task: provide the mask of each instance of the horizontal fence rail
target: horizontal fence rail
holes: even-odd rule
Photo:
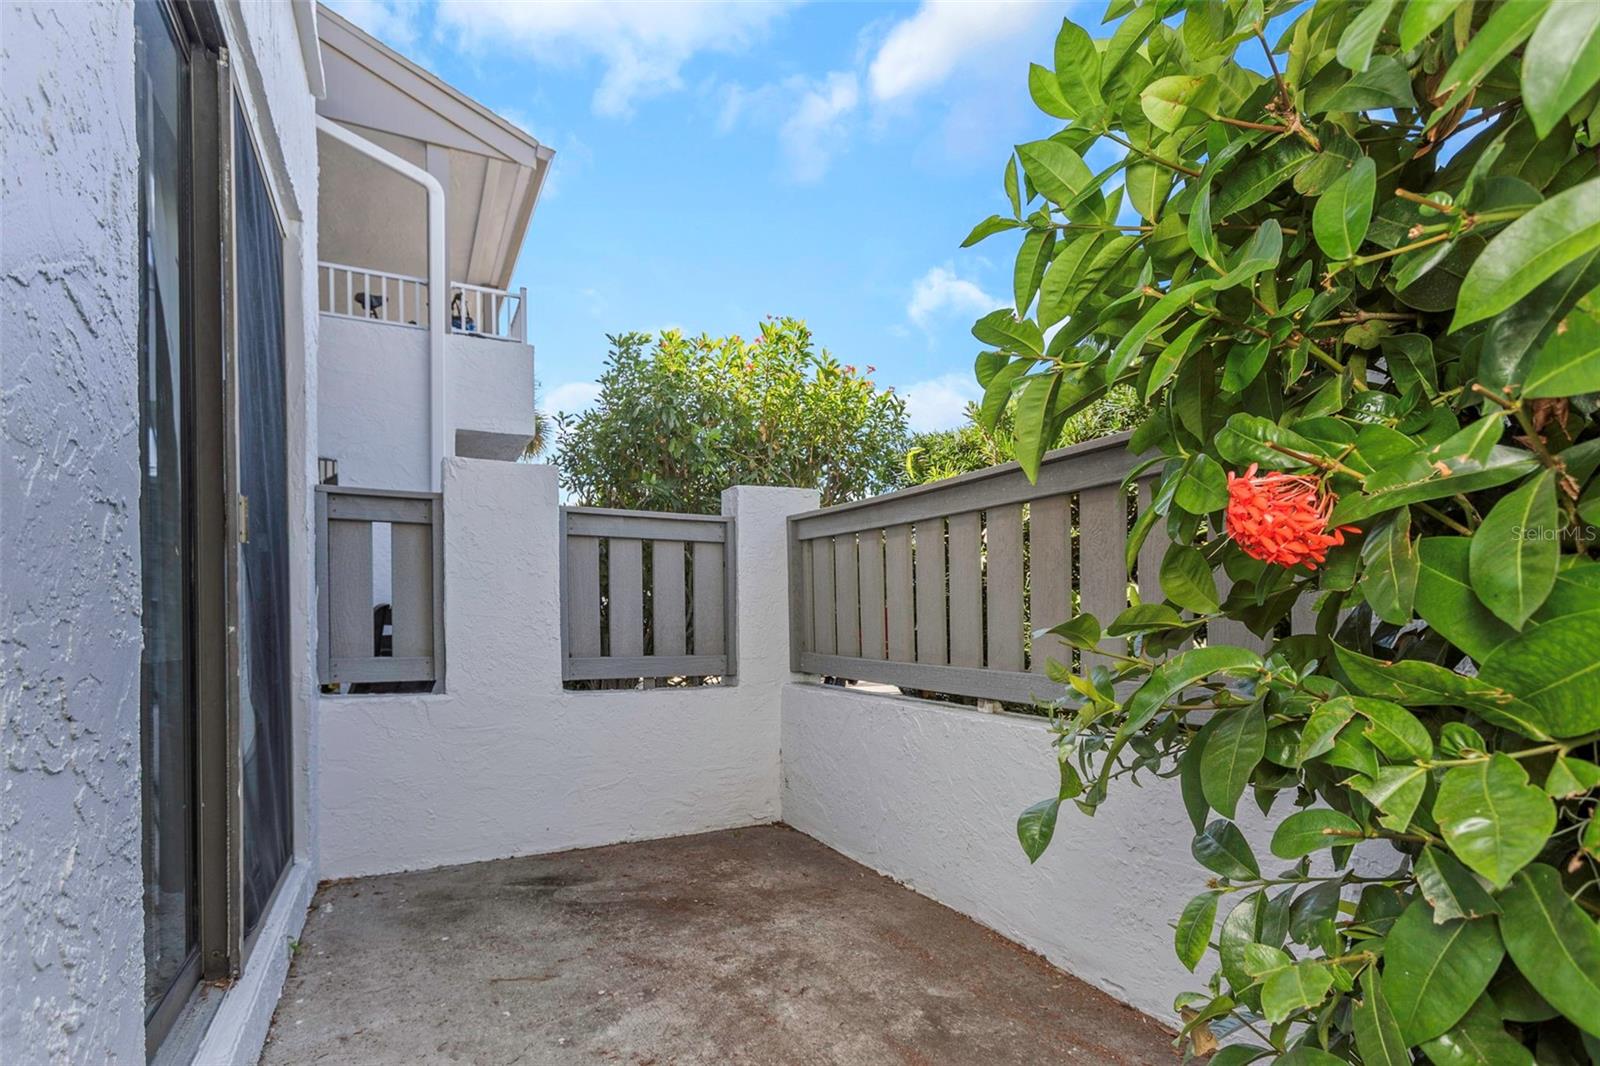
[[[371,320],[414,328],[427,328],[429,283],[427,279],[329,262],[319,262],[319,309],[322,313],[343,317]]]
[[[789,519],[791,666],[798,672],[898,685],[903,688],[1015,702],[1056,699],[1067,691],[1045,675],[1050,658],[1072,663],[1072,650],[1054,637],[1033,635],[1080,612],[1093,613],[1106,625],[1129,604],[1128,535],[1138,510],[1148,503],[1154,480],[1144,477],[1128,492],[1121,485],[1139,462],[1123,434],[1051,453],[1043,460],[1036,485],[1013,463],[862,501],[796,515]],[[1138,591],[1145,600],[1159,599],[1159,566],[1167,541],[1158,527],[1141,546],[1136,565]]]
[[[451,284],[450,327],[454,333],[526,342],[526,288],[512,291],[459,283]]]
[[[316,499],[319,673],[322,684],[441,682],[443,678],[444,658],[443,590],[443,509],[440,494],[319,486]]]
[[[732,677],[738,672],[735,645],[734,521],[729,517],[567,507],[562,509],[562,593],[563,681],[592,681],[629,678]]]

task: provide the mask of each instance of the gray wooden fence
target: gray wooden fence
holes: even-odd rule
[[[323,684],[386,682],[441,682],[444,675],[443,568],[442,502],[439,494],[318,486],[316,501],[319,677]],[[383,626],[375,583],[375,526],[388,525],[390,626]]]
[[[1056,638],[1032,635],[1081,611],[1094,614],[1106,625],[1128,604],[1127,536],[1136,512],[1150,497],[1152,478],[1125,492],[1121,485],[1138,464],[1124,434],[1050,453],[1032,484],[1013,463],[861,501],[796,515],[789,520],[791,665],[798,672],[894,684],[906,688],[1018,702],[1057,698],[1065,692],[1044,675],[1049,658],[1071,660],[1072,651]],[[1136,560],[1140,597],[1159,600],[1158,572],[1167,543],[1159,527],[1146,539]]]
[[[562,563],[563,677],[565,681],[677,677],[734,676],[738,670],[735,643],[734,521],[731,517],[568,507],[562,509]]]

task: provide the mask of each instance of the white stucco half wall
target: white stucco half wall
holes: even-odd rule
[[[789,679],[785,516],[817,506],[815,491],[737,487],[724,494],[724,512],[736,516],[739,678],[732,686],[636,691],[567,692],[561,688],[557,473],[546,466],[450,458],[444,467],[447,691],[442,695],[323,697],[320,715],[320,875],[325,878],[366,875],[773,822],[779,815],[780,690]]]
[[[1158,1019],[1175,1026],[1174,996],[1201,987],[1214,961],[1202,962],[1199,975],[1187,973],[1173,954],[1173,926],[1185,903],[1205,888],[1209,874],[1190,857],[1192,831],[1175,781],[1141,775],[1141,788],[1121,780],[1093,818],[1064,804],[1050,848],[1031,866],[1016,839],[1015,819],[1022,810],[1055,792],[1059,780],[1045,720],[813,684],[792,684],[783,691],[783,820],[798,830],[1027,946],[1074,975]],[[1272,823],[1245,802],[1238,820],[1265,868],[1274,868],[1267,847]]]

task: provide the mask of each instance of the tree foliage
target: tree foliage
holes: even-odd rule
[[[969,403],[966,412],[967,422],[955,428],[913,434],[905,459],[905,480],[910,484],[928,483],[1016,460],[1013,404],[989,425],[984,425],[978,405]],[[1050,448],[1060,448],[1129,430],[1140,424],[1147,412],[1131,388],[1116,388],[1067,420]]]
[[[967,243],[1005,232],[1019,237],[1014,305],[976,323],[986,425],[1015,403],[1017,455],[1030,470],[1064,421],[1112,387],[1130,386],[1155,409],[1133,439],[1159,481],[1153,511],[1132,536],[1168,538],[1162,604],[1140,604],[1103,628],[1130,636],[1125,653],[1070,680],[1080,699],[1056,717],[1061,790],[1024,814],[1018,830],[1031,857],[1044,849],[1067,799],[1092,812],[1116,780],[1142,769],[1179,778],[1198,860],[1214,877],[1176,919],[1175,948],[1186,967],[1217,964],[1205,987],[1179,1000],[1193,1048],[1246,1024],[1244,1049],[1226,1048],[1214,1062],[1581,1063],[1600,1059],[1600,759],[1600,564],[1593,556],[1600,511],[1600,187],[1595,146],[1600,129],[1600,4],[1520,0],[1380,0],[1300,4],[1239,0],[1115,0],[1100,38],[1068,21],[1056,41],[1054,69],[1031,68],[1031,96],[1063,129],[1018,149],[1003,173],[1010,211],[979,223]],[[1338,497],[1329,524],[1358,528],[1315,569],[1259,563],[1227,535],[1228,475],[1251,466],[1313,477],[1320,498]],[[1267,856],[1255,853],[1235,823],[1246,799],[1280,819]],[[1262,638],[1265,651],[1206,642],[1206,621],[1236,619]],[[1059,629],[1069,642],[1101,648],[1102,621],[1081,616]],[[1294,607],[1316,620],[1288,635]]]
[[[889,390],[879,390],[866,374],[814,348],[811,332],[801,320],[778,318],[764,321],[754,339],[689,337],[670,329],[656,338],[637,332],[608,337],[611,346],[595,406],[579,415],[560,415],[557,464],[564,485],[577,501],[591,506],[715,514],[723,489],[733,485],[816,486],[825,506],[872,494],[896,484],[906,440],[904,401]]]

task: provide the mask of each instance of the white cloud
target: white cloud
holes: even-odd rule
[[[683,88],[681,70],[698,52],[738,52],[759,38],[790,5],[786,0],[744,0],[735,4],[710,0],[543,0],[537,4],[492,0],[440,0],[436,20],[470,47],[500,51],[515,48],[539,62],[563,65],[596,58],[605,68],[593,98],[593,110],[602,115],[627,115],[638,100]]]
[[[593,406],[599,398],[600,390],[598,383],[591,381],[579,381],[562,384],[546,392],[541,398],[540,409],[549,414],[577,414]]]
[[[912,97],[945,81],[957,69],[989,54],[995,44],[1028,34],[1060,14],[1053,6],[1027,0],[989,0],[981,3],[968,0],[925,0],[916,14],[892,27],[869,67],[869,86],[874,99],[881,102]]]
[[[952,428],[966,423],[966,405],[981,399],[982,393],[972,375],[952,373],[913,384],[905,392],[909,428],[915,432],[921,432]]]
[[[844,138],[844,120],[858,104],[860,94],[856,76],[851,73],[835,72],[829,74],[823,81],[803,92],[792,114],[780,131],[780,140],[789,164],[790,174],[796,181],[811,182],[820,179],[830,163],[832,152]]]
[[[421,5],[400,0],[329,0],[329,6],[338,13],[393,47],[410,55],[414,54],[421,35]]]
[[[958,313],[976,316],[991,311],[1005,302],[987,293],[975,282],[959,277],[949,265],[932,268],[914,283],[911,296],[906,307],[906,315],[916,325],[926,331],[930,329],[937,318]]]

